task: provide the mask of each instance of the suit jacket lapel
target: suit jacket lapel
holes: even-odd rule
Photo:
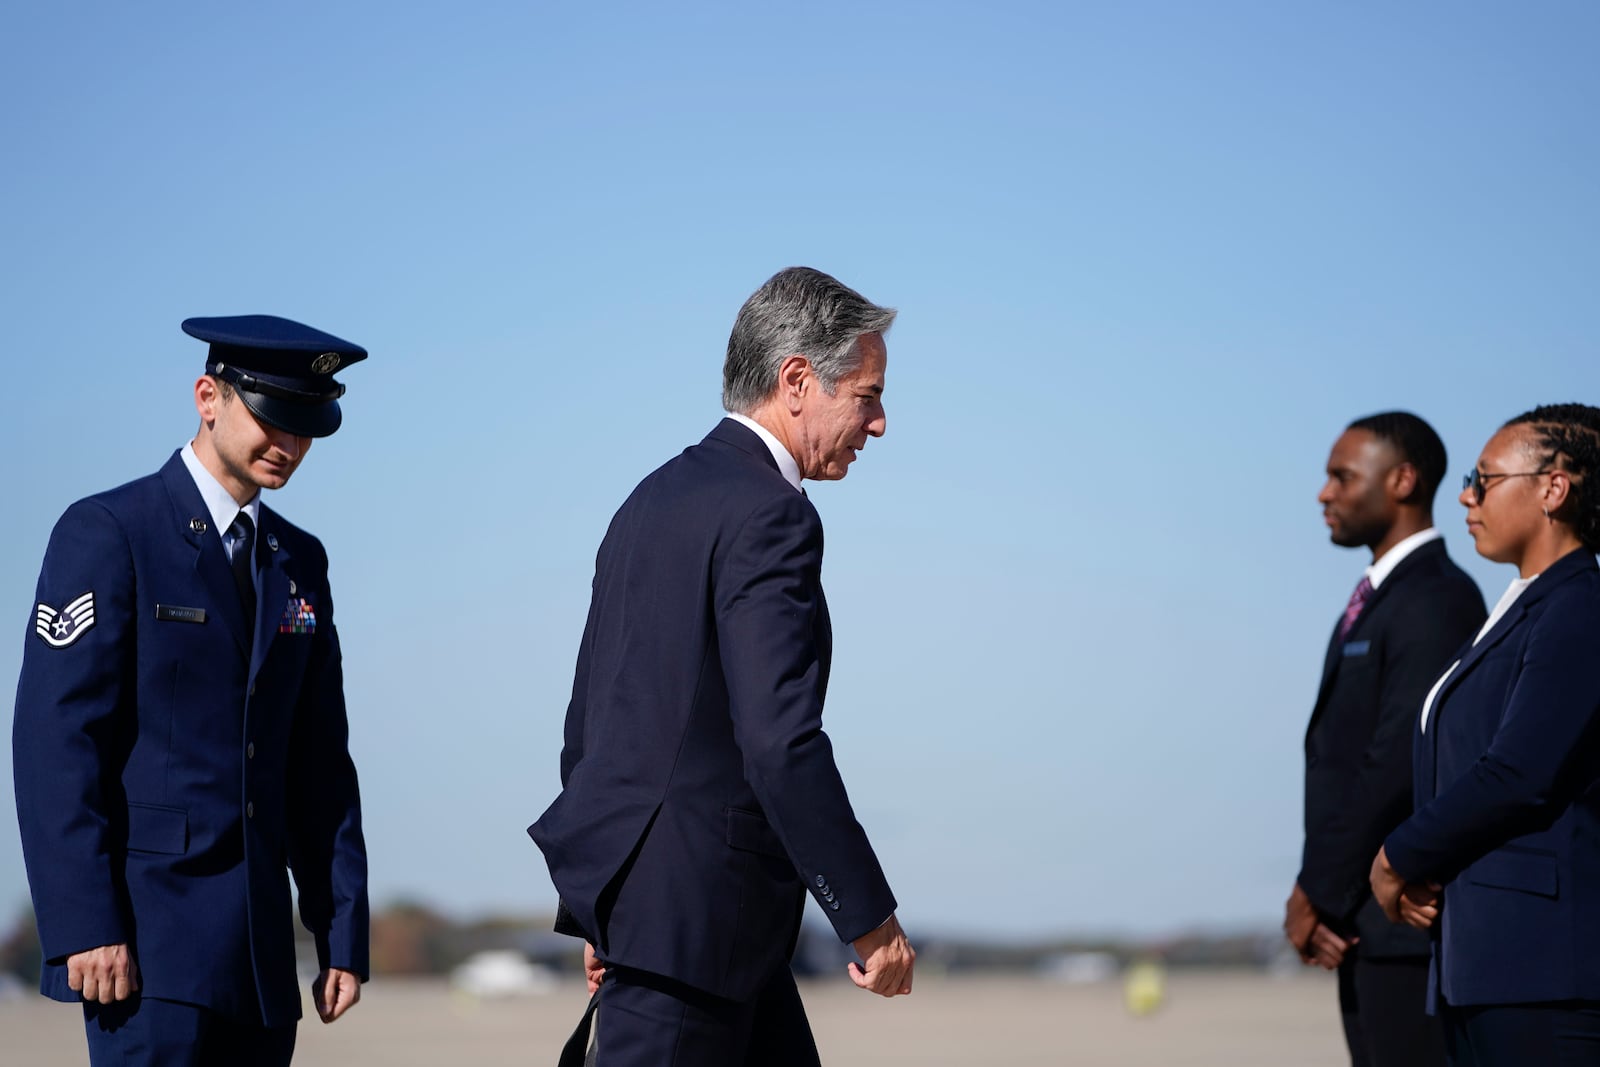
[[[194,570],[208,597],[208,608],[220,617],[232,635],[242,656],[250,655],[250,633],[221,538],[221,531],[212,530],[208,510],[179,454],[175,454],[160,471],[173,505],[173,522],[194,551]]]
[[[1344,641],[1339,640],[1339,622],[1335,623],[1329,644],[1312,719],[1313,726],[1322,710],[1342,659],[1342,648],[1346,642],[1358,638],[1370,623],[1379,605],[1403,583],[1419,561],[1435,553],[1443,554],[1445,550],[1443,540],[1437,540],[1423,544],[1408,554],[1370,595]]]
[[[1338,636],[1338,623],[1336,623],[1328,645],[1311,722],[1312,727],[1320,717],[1325,704],[1339,665],[1343,643]]]
[[[1597,565],[1594,556],[1582,548],[1559,560],[1529,585],[1489,632],[1467,650],[1458,667],[1437,695],[1434,706],[1435,714],[1448,693],[1455,688],[1488,651],[1501,642],[1520,625],[1532,607],[1565,581],[1584,570],[1594,569]]]

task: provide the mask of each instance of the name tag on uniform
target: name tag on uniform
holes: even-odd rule
[[[1343,656],[1347,657],[1360,656],[1368,654],[1371,644],[1370,640],[1363,640],[1346,643],[1343,647]]]
[[[163,621],[175,621],[193,623],[204,623],[206,619],[206,612],[203,608],[156,604],[156,619]]]

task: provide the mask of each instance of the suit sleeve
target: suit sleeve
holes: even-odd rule
[[[315,941],[320,969],[334,967],[354,972],[364,980],[369,976],[369,905],[367,893],[367,867],[357,775],[348,747],[348,722],[343,691],[341,654],[330,595],[325,601],[295,714],[291,747],[291,791],[289,829],[289,858],[299,895],[301,920]],[[318,561],[325,575],[327,563],[325,554]]]
[[[1444,603],[1437,597],[1419,597],[1408,600],[1407,610],[1394,616],[1384,636],[1384,662],[1376,724],[1358,770],[1334,816],[1307,838],[1300,885],[1321,915],[1350,921],[1370,894],[1369,868],[1387,833],[1405,819],[1412,810],[1412,738],[1425,696],[1471,631],[1474,616],[1469,606]],[[1481,623],[1481,604],[1476,613]]]
[[[131,941],[123,875],[126,809],[117,772],[132,734],[135,657],[135,583],[130,546],[118,521],[101,503],[83,500],[69,509],[54,528],[38,582],[37,603],[30,613],[13,725],[14,780],[22,843],[45,961],[55,965],[81,950]],[[84,594],[91,594],[87,616],[82,609]],[[77,632],[61,632],[70,617]],[[59,646],[37,631],[42,625]]]
[[[1449,881],[1473,861],[1512,838],[1537,828],[1571,802],[1574,793],[1591,783],[1600,742],[1600,662],[1593,650],[1600,633],[1600,604],[1583,591],[1550,604],[1534,621],[1499,727],[1485,754],[1465,773],[1389,835],[1384,847],[1392,867],[1409,881]]]
[[[713,607],[735,738],[744,759],[746,776],[798,872],[843,942],[853,941],[881,925],[896,910],[896,902],[869,841],[854,814],[822,723],[824,672],[816,630],[821,604],[822,527],[809,502],[799,493],[779,497],[757,509],[734,536],[715,575]]]
[[[591,590],[591,603],[579,649],[572,692],[564,722],[564,740],[560,760],[560,779],[563,790],[567,787],[573,769],[583,756],[583,739],[586,717],[588,682],[590,673],[594,630],[598,606],[598,581],[594,581]],[[564,901],[558,898],[556,915],[553,927],[555,932],[588,940],[592,937],[576,919]]]
[[[563,746],[560,758],[560,780],[562,788],[566,789],[572,770],[583,756],[583,739],[586,716],[588,685],[591,665],[595,623],[598,610],[598,580],[592,583],[590,606],[578,654],[571,696],[564,721]]]

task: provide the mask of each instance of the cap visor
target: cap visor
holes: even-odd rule
[[[309,405],[240,389],[237,394],[258,420],[295,436],[317,438],[330,436],[339,429],[342,421],[342,414],[337,400]]]

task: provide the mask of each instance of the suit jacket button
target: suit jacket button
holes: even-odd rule
[[[255,748],[253,741],[247,744],[246,755],[248,759],[253,759]]]
[[[247,818],[253,818],[253,802],[247,802],[246,813]]]

